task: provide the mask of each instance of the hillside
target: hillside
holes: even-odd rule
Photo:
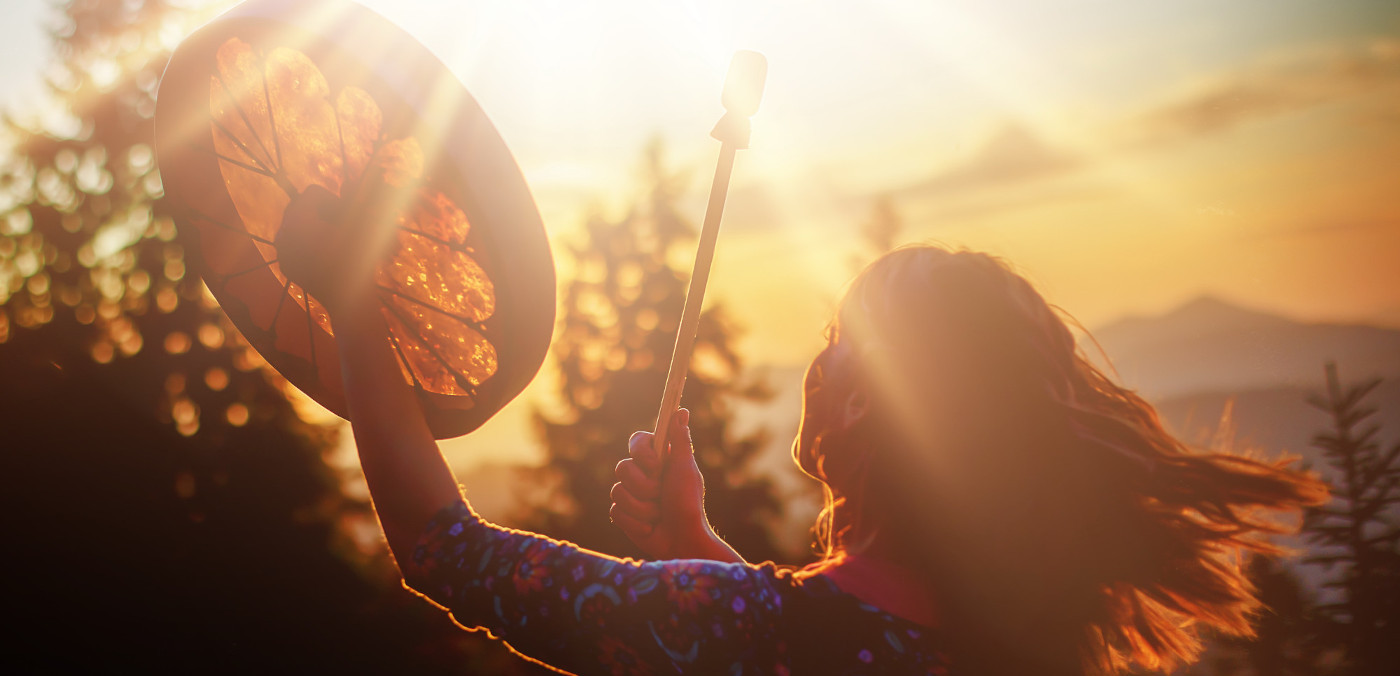
[[[1218,299],[1203,297],[1158,317],[1124,319],[1095,331],[1094,336],[1111,360],[1123,383],[1155,401],[1201,392],[1232,392],[1288,386],[1308,388],[1320,386],[1324,362],[1337,361],[1345,378],[1356,379],[1374,376],[1400,376],[1400,330],[1370,326],[1300,322],[1232,305]]]
[[[1208,392],[1170,398],[1156,402],[1156,407],[1164,422],[1179,438],[1198,446],[1213,446],[1228,407],[1227,430],[1233,429],[1222,438],[1237,450],[1251,450],[1272,458],[1284,453],[1299,456],[1329,478],[1332,470],[1325,465],[1319,450],[1311,445],[1312,437],[1330,424],[1328,416],[1306,402],[1308,396],[1321,390],[1321,382],[1311,387],[1288,386],[1231,392]],[[1385,444],[1400,439],[1400,379],[1385,380],[1370,396],[1369,403],[1379,410],[1370,421],[1381,427],[1379,438]],[[1342,378],[1350,380],[1345,371]]]

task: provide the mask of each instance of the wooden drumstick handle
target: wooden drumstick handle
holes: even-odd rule
[[[667,437],[672,417],[679,407],[697,332],[703,299],[714,254],[718,231],[727,194],[736,151],[749,145],[749,117],[757,110],[766,77],[766,59],[757,52],[741,51],[734,54],[726,79],[722,99],[726,112],[711,134],[722,143],[698,244],[696,256],[673,351],[654,433],[654,446],[659,458],[667,451]]]

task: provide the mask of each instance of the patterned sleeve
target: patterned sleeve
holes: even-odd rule
[[[647,562],[619,559],[533,534],[503,528],[483,521],[463,502],[439,512],[404,569],[406,585],[450,611],[457,622],[467,628],[484,628],[523,655],[558,669],[580,674],[770,674],[787,672],[785,649],[775,632],[782,606],[771,568],[697,560]]]

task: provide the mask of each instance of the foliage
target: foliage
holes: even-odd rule
[[[1191,674],[1222,676],[1248,675],[1265,676],[1318,676],[1328,673],[1333,657],[1321,636],[1327,624],[1317,613],[1315,600],[1290,566],[1270,556],[1256,555],[1247,563],[1247,572],[1264,607],[1253,624],[1257,633],[1254,637],[1215,636],[1210,639],[1202,662],[1187,671]]]
[[[6,120],[11,144],[0,163],[0,425],[4,431],[0,470],[12,563],[6,576],[8,609],[22,621],[10,638],[53,668],[128,664],[158,671],[351,670],[483,671],[522,665],[500,648],[452,628],[447,617],[399,588],[366,502],[346,492],[346,477],[324,459],[337,445],[337,429],[303,420],[287,397],[286,386],[243,341],[187,267],[173,222],[161,204],[162,188],[151,145],[156,86],[171,47],[209,12],[176,3],[79,0],[66,6],[54,35],[57,60],[47,72],[54,108],[36,121]]]
[[[584,240],[569,250],[576,273],[564,291],[561,331],[554,345],[562,413],[535,413],[550,458],[543,472],[559,487],[557,501],[538,506],[529,520],[538,529],[602,552],[638,555],[626,537],[608,521],[614,466],[627,455],[627,440],[635,430],[652,430],[684,301],[686,276],[674,261],[683,255],[681,245],[694,237],[694,228],[677,210],[684,182],[664,167],[659,143],[652,143],[645,155],[646,196],[618,221],[595,217],[586,222]],[[761,431],[735,439],[732,406],[737,401],[761,401],[770,396],[764,384],[744,379],[742,360],[733,348],[736,331],[719,306],[713,304],[702,315],[682,405],[691,411],[691,427],[699,464],[706,480],[708,512],[715,529],[746,558],[765,561],[778,554],[767,529],[780,513],[780,504],[768,480],[754,476],[748,469],[767,439]]]
[[[1400,503],[1400,442],[1384,450],[1377,440],[1378,426],[1367,422],[1376,411],[1364,401],[1380,382],[1378,378],[1343,389],[1334,363],[1326,366],[1327,389],[1324,395],[1311,397],[1309,402],[1331,416],[1332,428],[1317,435],[1313,440],[1335,472],[1334,501],[1310,512],[1304,529],[1312,542],[1324,549],[1308,561],[1341,568],[1341,576],[1325,586],[1341,593],[1341,600],[1321,606],[1319,610],[1338,624],[1338,641],[1347,647],[1349,673],[1378,673],[1400,666],[1400,545],[1400,529],[1393,506]]]
[[[1333,502],[1308,511],[1302,534],[1318,548],[1304,560],[1340,572],[1322,587],[1329,601],[1318,604],[1286,565],[1263,556],[1252,558],[1249,571],[1265,609],[1256,622],[1258,636],[1249,640],[1217,638],[1204,663],[1192,673],[1277,675],[1344,674],[1389,674],[1399,665],[1397,620],[1400,616],[1400,527],[1395,522],[1394,504],[1400,503],[1400,443],[1384,451],[1377,439],[1379,427],[1369,422],[1376,410],[1365,402],[1380,382],[1379,378],[1343,388],[1335,364],[1326,364],[1326,391],[1310,397],[1308,402],[1328,415],[1332,425],[1312,440],[1334,472]]]

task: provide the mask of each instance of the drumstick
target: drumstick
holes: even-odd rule
[[[670,364],[654,433],[654,448],[659,459],[666,453],[668,432],[672,416],[678,409],[694,345],[702,305],[735,156],[736,150],[748,147],[750,132],[750,118],[758,108],[766,77],[767,65],[765,57],[757,52],[744,50],[734,53],[726,78],[722,98],[726,111],[710,135],[722,143],[708,203],[701,230],[694,265]]]

